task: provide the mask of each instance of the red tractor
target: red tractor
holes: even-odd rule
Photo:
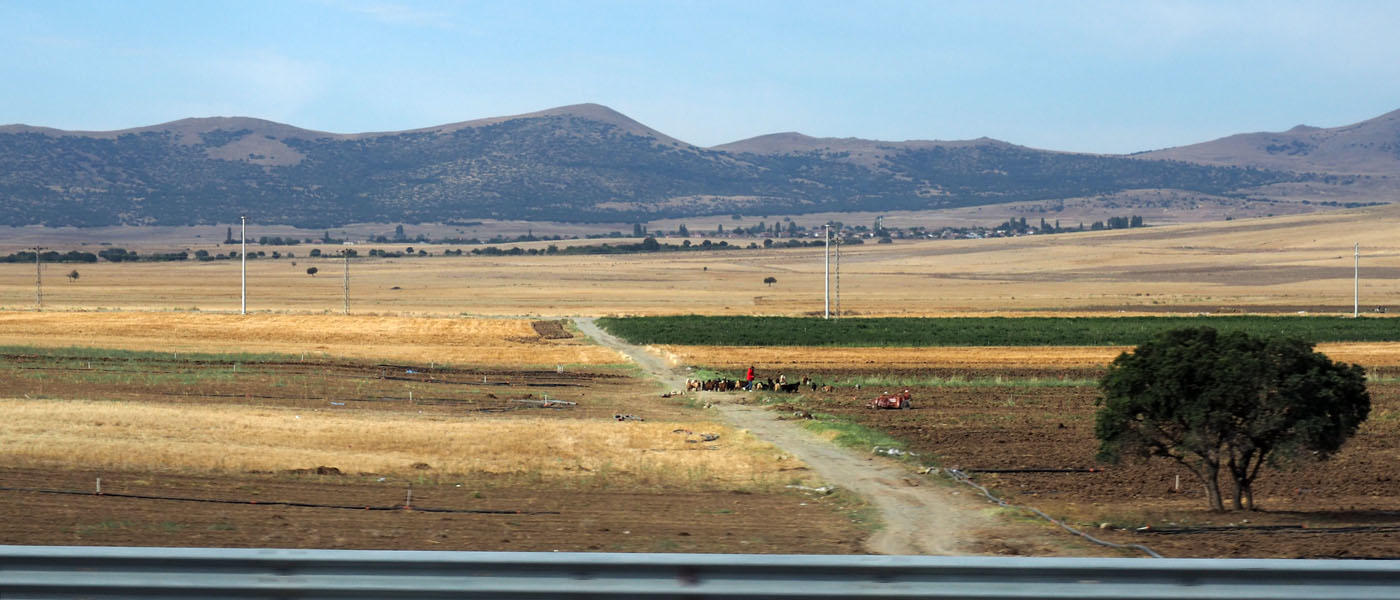
[[[901,392],[893,394],[887,392],[881,394],[867,404],[867,408],[876,409],[908,409],[912,408],[912,398],[910,390],[906,389]]]

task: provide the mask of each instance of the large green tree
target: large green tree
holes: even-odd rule
[[[1112,462],[1127,458],[1167,457],[1183,465],[1200,479],[1212,510],[1225,510],[1219,483],[1222,472],[1234,483],[1234,509],[1254,509],[1252,486],[1264,466],[1286,467],[1300,460],[1325,459],[1335,454],[1369,414],[1370,398],[1365,386],[1365,371],[1359,366],[1335,363],[1304,341],[1282,338],[1258,338],[1240,332],[1222,333],[1208,327],[1166,331],[1151,341],[1117,357],[1100,383],[1101,396],[1095,431],[1100,443],[1099,458]]]

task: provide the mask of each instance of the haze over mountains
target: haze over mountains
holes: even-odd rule
[[[676,140],[601,105],[582,104],[521,115],[477,120],[406,131],[350,134],[319,132],[253,118],[200,118],[111,132],[77,132],[19,125],[0,126],[0,225],[99,226],[123,224],[191,225],[236,222],[240,214],[254,215],[258,223],[320,228],[359,222],[445,222],[487,218],[568,221],[632,221],[731,213],[759,215],[836,211],[926,210],[1022,201],[1092,197],[1134,190],[1169,190],[1222,197],[1265,197],[1281,187],[1364,184],[1400,178],[1400,111],[1350,126],[1326,129],[1300,127],[1283,133],[1244,134],[1195,145],[1124,156],[1080,154],[1034,149],[996,140],[882,142],[877,140],[815,138],[796,133],[771,134],[704,149]]]

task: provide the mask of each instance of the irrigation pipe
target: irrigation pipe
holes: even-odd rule
[[[1099,473],[1104,471],[1101,468],[1089,468],[987,468],[983,469],[977,468],[973,468],[963,469],[962,472],[969,473],[1007,474],[1034,473]]]
[[[429,508],[403,505],[385,506],[366,506],[338,505],[281,501],[264,501],[158,496],[115,493],[102,493],[83,491],[30,488],[0,487],[0,491],[27,492],[32,493],[107,497],[135,499],[223,504],[236,504],[334,509],[364,511],[405,511],[438,513],[505,515],[557,515],[562,513],[558,511],[533,511],[474,509]]]
[[[1138,544],[1119,544],[1101,540],[1069,526],[1063,522],[1050,516],[1034,507],[1013,505],[993,495],[984,487],[974,482],[964,473],[955,469],[943,469],[952,479],[966,484],[974,488],[991,501],[1003,507],[1027,511],[1033,513],[1071,533],[1079,536],[1093,543],[1111,548],[1136,550],[1144,553],[1153,558],[1164,558],[1159,553],[1146,546]]]

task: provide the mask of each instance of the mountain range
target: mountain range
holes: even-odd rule
[[[260,223],[320,228],[359,222],[446,222],[475,219],[633,222],[713,214],[793,214],[834,211],[929,210],[1022,201],[1088,197],[1134,190],[1170,190],[1244,199],[1281,184],[1327,184],[1400,175],[1400,110],[1354,125],[1329,129],[1300,126],[1285,132],[1242,134],[1200,144],[1129,155],[1101,155],[1040,150],[991,139],[893,142],[847,138],[815,138],[796,133],[777,133],[706,148],[679,141],[599,104],[580,104],[520,115],[476,120],[405,131],[350,134],[319,132],[259,119],[236,117],[195,118],[121,131],[67,131],[23,125],[0,126],[0,225],[96,226],[115,225],[185,225],[231,223],[246,213]]]

